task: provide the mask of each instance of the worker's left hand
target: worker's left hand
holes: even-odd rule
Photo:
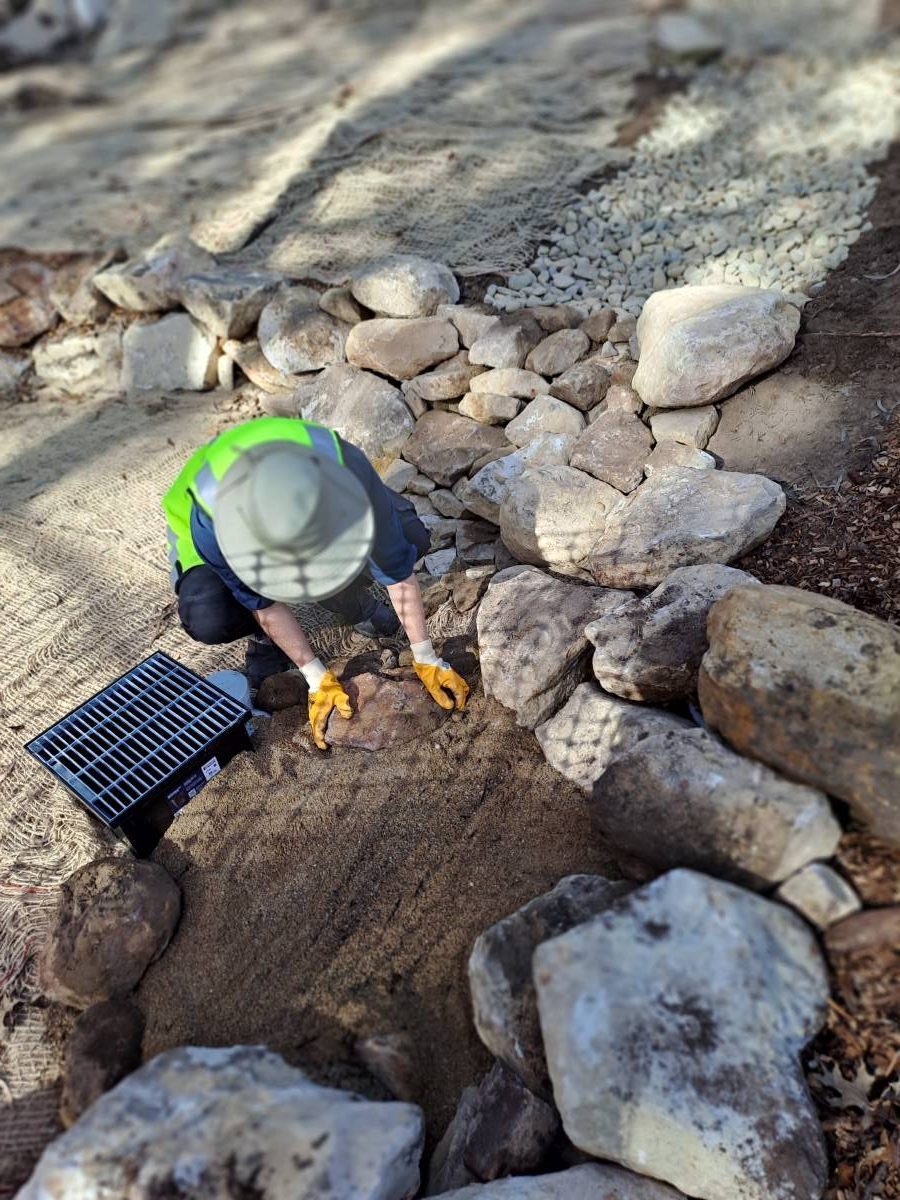
[[[469,687],[463,678],[448,664],[441,659],[434,663],[413,662],[413,668],[432,698],[444,709],[464,709],[469,692]]]
[[[350,699],[337,678],[331,671],[326,671],[322,677],[317,690],[309,693],[309,716],[314,742],[320,750],[326,751],[328,747],[324,736],[328,720],[333,710],[337,709],[341,717],[348,719],[353,715]]]

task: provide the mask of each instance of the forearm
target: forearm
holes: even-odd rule
[[[271,606],[258,610],[253,614],[264,633],[302,669],[316,658],[305,633],[292,612],[286,605],[277,602]]]
[[[421,593],[418,581],[413,573],[404,581],[387,586],[387,590],[392,605],[408,637],[410,644],[421,643],[427,639],[428,635]]]

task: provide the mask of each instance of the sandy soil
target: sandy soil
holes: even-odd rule
[[[466,958],[478,932],[571,872],[618,874],[608,854],[591,836],[586,806],[580,793],[545,764],[532,733],[515,728],[509,712],[476,694],[466,712],[452,716],[431,738],[383,754],[352,750],[321,755],[305,750],[302,709],[286,710],[261,726],[258,752],[244,757],[192,801],[155,857],[178,877],[184,890],[185,914],[169,950],[147,975],[137,997],[147,1019],[145,1057],[181,1043],[220,1044],[263,1041],[323,1079],[373,1092],[373,1081],[354,1061],[353,1040],[360,1035],[405,1031],[417,1050],[418,1100],[425,1110],[431,1136],[440,1135],[461,1093],[490,1063],[473,1029],[466,977]]]

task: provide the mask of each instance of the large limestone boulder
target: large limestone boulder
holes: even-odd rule
[[[789,587],[735,588],[712,608],[708,624],[710,648],[703,660],[699,678],[699,696],[706,720],[742,753],[767,763],[792,778],[814,785],[847,802],[854,816],[880,838],[900,844],[900,629],[829,598]]]
[[[678,869],[641,888],[589,922],[538,947],[533,963],[542,1031],[555,1098],[568,1137],[579,1149],[661,1179],[702,1200],[819,1200],[827,1179],[827,1158],[817,1116],[805,1084],[798,1054],[823,1021],[828,993],[827,973],[814,936],[790,910],[730,884]]]
[[[566,704],[556,715],[537,727],[535,732],[546,759],[554,768],[586,792],[591,793],[595,784],[616,757],[626,752],[645,739],[657,734],[692,730],[696,727],[690,722],[673,714],[635,704],[607,695],[591,682],[578,685]]]
[[[539,395],[528,404],[520,414],[510,421],[506,428],[506,436],[515,445],[521,447],[540,435],[554,433],[579,435],[584,428],[584,418],[581,412],[559,399],[546,395]]]
[[[683,865],[754,888],[765,888],[782,881],[808,863],[833,855],[842,833],[823,792],[786,780],[761,764],[738,755],[707,732],[699,729],[652,735],[615,758],[593,788],[592,813],[594,824],[606,840],[631,856],[662,870]]]
[[[567,465],[531,467],[509,484],[500,509],[501,536],[505,545],[520,561],[550,567],[560,573],[591,579],[583,564],[602,535],[612,512],[622,500],[621,494],[606,484]]]
[[[363,450],[377,468],[383,468],[396,458],[412,433],[415,422],[398,389],[382,378],[351,365],[341,363],[328,368],[312,381],[300,387],[296,394],[299,414],[304,418],[333,428],[343,437]]]
[[[584,471],[624,493],[632,492],[643,480],[645,463],[653,447],[653,436],[638,416],[627,412],[608,411],[600,414],[580,436],[574,447],[570,463],[574,468]]]
[[[258,338],[261,351],[270,364],[282,372],[293,373],[315,371],[343,361],[348,332],[352,327],[334,318],[318,307],[319,293],[304,287],[298,287],[282,293],[265,305],[259,317]]]
[[[458,332],[449,321],[434,317],[405,320],[380,318],[360,322],[351,328],[346,344],[347,359],[356,365],[402,380],[410,380],[437,364],[457,354],[459,347]]]
[[[484,1045],[538,1095],[550,1098],[552,1094],[544,1053],[532,973],[533,952],[538,945],[595,916],[633,888],[628,882],[612,882],[599,875],[574,875],[563,878],[552,890],[538,897],[484,931],[475,941],[468,965],[469,978],[476,1029]]]
[[[351,293],[358,302],[379,315],[400,318],[412,318],[432,315],[439,305],[456,304],[459,298],[459,287],[451,271],[444,265],[413,255],[389,255],[357,273],[350,283]]]
[[[506,495],[510,483],[530,467],[567,464],[575,441],[575,436],[570,434],[543,434],[532,440],[521,449],[485,464],[470,479],[458,481],[454,492],[469,510],[499,526],[501,505]]]
[[[477,625],[481,669],[485,692],[516,712],[518,724],[530,728],[547,719],[567,700],[576,686],[587,678],[590,646],[584,632],[586,624],[631,598],[631,594],[562,581],[532,567],[492,582],[478,612]]]
[[[51,999],[81,1010],[107,999],[125,996],[135,987],[150,964],[162,954],[175,929],[181,913],[181,894],[177,883],[156,863],[123,857],[100,859],[83,866],[62,884],[56,913],[48,933],[38,966],[41,990]]]
[[[417,422],[412,436],[404,447],[404,458],[441,486],[449,487],[461,476],[469,471],[477,459],[487,453],[509,446],[502,430],[484,425],[458,414],[434,410],[426,413]]]
[[[369,1102],[358,1096],[312,1083],[301,1071],[287,1065],[280,1056],[258,1045],[222,1048],[183,1047],[160,1054],[97,1101],[69,1131],[50,1144],[19,1196],[21,1200],[97,1200],[101,1196],[156,1200],[165,1196],[206,1197],[251,1196],[256,1200],[315,1200],[408,1200],[418,1189],[423,1130],[420,1110],[411,1104]]]
[[[675,408],[709,404],[732,394],[746,381],[774,367],[788,356],[793,348],[800,321],[800,311],[778,291],[731,285],[711,285],[663,290],[652,295],[644,306],[636,329],[641,350],[633,385],[646,405],[658,408]]]
[[[214,256],[182,235],[167,235],[137,258],[107,267],[93,276],[93,286],[116,306],[134,312],[166,312],[181,305],[180,289],[184,280],[192,274],[216,271],[217,265]]]
[[[594,621],[585,629],[585,635],[594,646],[593,673],[606,691],[630,700],[664,703],[687,697],[695,692],[702,657],[708,647],[705,622],[712,605],[733,587],[757,582],[747,573],[724,565],[711,564],[676,569],[650,594],[640,599],[635,598]]]
[[[685,1200],[681,1193],[656,1181],[609,1165],[585,1164],[551,1174],[507,1178],[484,1184],[475,1184],[445,1193],[442,1200]]]
[[[622,503],[610,517],[590,553],[589,566],[597,582],[611,587],[652,586],[661,582],[673,570],[682,566],[730,562],[766,539],[785,510],[786,501],[781,486],[763,476],[681,467],[675,467],[655,473]]]

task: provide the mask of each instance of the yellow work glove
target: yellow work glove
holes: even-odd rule
[[[438,657],[433,648],[431,640],[420,643],[412,644],[413,668],[427,690],[436,703],[445,709],[464,709],[469,692],[469,687],[463,678],[447,663]]]
[[[328,719],[335,708],[344,719],[349,719],[353,713],[349,697],[334,674],[323,667],[320,661],[316,659],[302,669],[310,686],[308,702],[309,719],[315,744],[320,750],[327,750],[327,744],[324,737]]]

